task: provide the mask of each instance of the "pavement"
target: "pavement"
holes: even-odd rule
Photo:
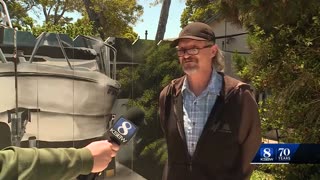
[[[107,180],[146,180],[145,178],[140,175],[129,168],[123,165],[118,162],[116,162],[116,168],[111,170],[107,170],[104,179]]]

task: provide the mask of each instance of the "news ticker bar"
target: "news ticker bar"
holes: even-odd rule
[[[261,144],[251,164],[320,164],[320,144]]]

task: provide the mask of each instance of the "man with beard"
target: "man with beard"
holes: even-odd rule
[[[174,80],[161,91],[160,98],[160,121],[167,142],[168,154],[168,160],[163,173],[163,179],[168,180],[190,180],[197,179],[201,180],[210,179],[235,179],[240,180],[245,179],[249,179],[253,170],[253,166],[250,163],[254,157],[261,143],[261,130],[257,104],[252,93],[251,87],[247,84],[226,75],[222,71],[224,67],[224,58],[222,52],[215,43],[215,35],[211,27],[206,24],[198,22],[194,22],[186,26],[180,33],[178,38],[173,41],[172,46],[176,47],[180,64],[185,74],[183,77]]]

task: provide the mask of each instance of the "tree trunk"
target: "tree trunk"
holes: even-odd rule
[[[163,40],[166,29],[167,22],[169,14],[170,4],[171,4],[171,0],[163,0],[162,9],[161,7],[161,12],[159,20],[158,27],[155,39],[156,44],[157,43],[161,40]]]
[[[103,27],[100,22],[99,20],[100,18],[99,19],[99,14],[97,14],[93,9],[89,8],[94,6],[93,5],[91,1],[89,0],[83,0],[83,2],[84,4],[89,17],[90,21],[93,21],[94,23],[94,27],[97,31],[102,39],[103,40],[105,40],[105,37],[103,31],[102,32]]]

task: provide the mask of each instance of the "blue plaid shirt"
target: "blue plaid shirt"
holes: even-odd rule
[[[188,82],[185,77],[182,88],[183,104],[183,113],[184,127],[187,143],[188,150],[190,155],[192,156],[194,152],[199,138],[201,134],[205,124],[219,94],[222,87],[222,78],[220,74],[213,70],[210,82],[206,89],[197,97],[194,94],[189,88]]]

